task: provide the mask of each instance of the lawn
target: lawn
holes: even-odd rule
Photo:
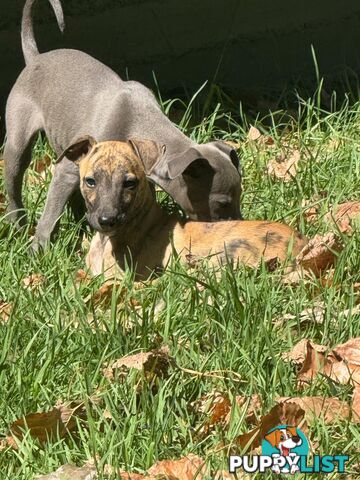
[[[242,210],[246,219],[269,219],[288,223],[309,237],[334,231],[342,243],[334,271],[322,273],[324,278],[309,277],[295,286],[284,283],[281,267],[270,273],[264,264],[257,271],[229,265],[220,272],[213,271],[206,263],[187,269],[175,262],[159,279],[134,285],[130,271],[121,284],[99,291],[104,282],[102,278],[87,279],[84,275],[87,231],[83,243],[79,241],[80,226],[74,224],[69,213],[63,215],[59,235],[50,250],[40,257],[30,255],[29,246],[34,224],[42,211],[51,174],[50,167],[43,171],[39,162],[53,155],[47,144],[39,139],[34,149],[34,163],[27,176],[25,196],[30,219],[30,227],[18,233],[0,218],[0,413],[0,432],[3,437],[0,449],[0,479],[31,479],[54,471],[64,464],[83,465],[93,459],[102,479],[110,469],[144,474],[157,460],[178,459],[191,453],[205,459],[211,473],[201,478],[215,479],[215,471],[227,469],[229,446],[233,440],[252,429],[258,420],[245,421],[254,395],[258,395],[257,418],[269,412],[279,397],[320,396],[335,397],[350,404],[353,392],[352,382],[338,382],[325,375],[318,375],[299,391],[297,379],[298,368],[282,356],[302,339],[309,339],[330,349],[360,335],[359,293],[360,271],[360,230],[355,224],[352,235],[343,234],[323,218],[333,205],[360,199],[360,103],[345,105],[333,112],[322,111],[315,100],[299,101],[298,110],[290,114],[281,110],[250,120],[257,130],[250,129],[250,122],[241,111],[228,113],[219,105],[201,123],[194,125],[190,106],[178,123],[197,141],[204,142],[215,138],[233,142],[238,150],[243,170]],[[315,452],[321,455],[348,454],[348,479],[359,475],[360,427],[352,420],[337,418],[329,422],[320,415],[309,423],[308,435]],[[70,431],[64,433],[57,423],[52,435],[41,443],[28,432],[6,441],[12,422],[31,413],[52,411],[55,405],[77,401]],[[114,369],[111,378],[103,370],[123,356],[156,349],[167,346],[172,359],[166,374],[157,375],[131,369],[122,375]],[[226,397],[232,406],[229,422],[209,421],[210,413],[200,413],[197,400],[212,392]],[[297,172],[288,182],[267,174],[267,163],[276,158],[289,158],[296,152],[300,157]],[[160,191],[159,200],[168,208],[173,208],[171,201]],[[178,102],[165,102],[164,109],[170,114]],[[0,173],[0,209],[3,203],[3,179]],[[317,207],[314,219],[309,223],[309,207]],[[238,395],[248,398],[242,406],[235,401]],[[313,314],[316,307],[321,309],[320,319]],[[121,478],[111,471],[109,478]],[[300,313],[310,308],[308,317]],[[340,478],[337,473],[327,478]]]

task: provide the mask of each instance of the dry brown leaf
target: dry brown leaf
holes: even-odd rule
[[[224,429],[229,425],[232,413],[232,404],[228,396],[222,392],[216,390],[203,396],[198,400],[192,403],[191,406],[195,412],[199,412],[206,415],[206,419],[199,431],[200,434],[206,435],[217,426],[221,425]],[[248,401],[249,403],[246,413],[246,423],[255,423],[254,419],[256,418],[261,408],[261,398],[257,395],[252,395],[250,398],[245,396],[235,396],[235,403],[238,408],[242,408]]]
[[[115,293],[116,297],[116,302],[118,306],[124,303],[128,293],[128,289],[121,284],[113,280],[109,280],[104,283],[94,294],[91,294],[84,299],[85,303],[92,303],[96,307],[106,309],[110,307],[112,300],[113,294],[113,290],[119,290]],[[140,302],[131,296],[127,300],[129,306],[136,308],[141,306]],[[134,283],[134,288],[138,290],[138,289],[143,288],[144,284],[139,282]]]
[[[350,384],[356,387],[360,385],[360,374],[359,353],[356,348],[360,340],[357,338],[336,347],[326,355],[323,351],[316,351],[313,347],[313,345],[309,340],[306,345],[307,349],[305,358],[301,369],[298,374],[298,379],[300,388],[305,383],[309,383],[319,373],[330,378],[336,382],[343,384]]]
[[[240,142],[236,142],[228,140],[225,140],[224,143],[225,143],[231,147],[232,148],[236,150],[240,149],[242,145]]]
[[[6,209],[5,210],[5,205],[6,199],[4,194],[0,192],[0,215],[4,213]]]
[[[316,375],[321,371],[322,371],[326,362],[324,350],[314,348],[314,347],[311,341],[306,341],[306,352],[304,360],[301,368],[297,377],[301,387],[304,383],[311,382]]]
[[[192,403],[191,406],[195,412],[203,413],[207,416],[206,420],[203,426],[200,428],[199,433],[204,434],[208,434],[211,429],[216,425],[224,423],[227,416],[231,409],[231,403],[227,395],[219,391],[216,390],[204,395],[199,399]]]
[[[38,289],[44,283],[45,279],[45,278],[42,274],[36,273],[35,274],[31,274],[30,276],[23,278],[22,283],[24,287],[25,288],[29,290],[34,291]]]
[[[226,471],[221,471],[216,473],[214,479],[215,480],[252,480],[254,477],[247,474],[243,472],[236,472],[236,474],[232,474],[225,470]]]
[[[308,200],[303,200],[302,203],[303,210],[302,214],[306,222],[312,224],[317,220],[319,211],[319,207],[318,205],[314,206],[312,201]],[[313,206],[306,206],[309,204]]]
[[[324,302],[315,302],[313,306],[303,310],[298,315],[290,314],[286,314],[281,317],[275,319],[273,323],[276,327],[281,327],[285,324],[290,320],[298,319],[299,324],[310,323],[321,324],[324,322],[326,310],[326,306]],[[350,309],[346,309],[337,313],[335,317],[331,319],[332,323],[337,325],[340,318],[347,318],[360,312],[360,304]]]
[[[282,327],[285,324],[290,320],[298,319],[298,323],[322,323],[324,318],[325,312],[325,302],[315,302],[313,306],[303,310],[297,315],[291,314],[290,313],[286,314],[281,317],[277,318],[273,321],[274,325],[278,327]]]
[[[62,420],[60,409],[55,408],[49,412],[35,413],[31,413],[22,418],[17,420],[11,425],[10,430],[11,435],[21,440],[24,436],[24,432],[28,429],[32,438],[36,439],[41,443],[45,443],[49,440],[56,438],[58,432],[60,438],[64,437],[68,431]]]
[[[47,154],[46,154],[41,158],[37,158],[35,161],[33,168],[34,171],[40,174],[47,170],[50,165],[51,165],[52,161],[51,157]]]
[[[148,475],[151,475],[155,477],[161,475],[167,475],[172,480],[201,480],[205,478],[208,473],[208,470],[203,459],[193,454],[189,454],[186,456],[177,460],[165,460],[157,462],[148,470]]]
[[[91,275],[89,273],[82,269],[80,269],[76,272],[75,277],[75,283],[78,284],[84,283],[85,284],[89,283],[91,279]]]
[[[288,352],[282,353],[282,358],[284,361],[288,361],[293,363],[297,365],[302,365],[304,362],[307,355],[308,347],[309,342],[311,346],[316,352],[322,353],[326,351],[327,347],[311,342],[310,340],[305,338],[301,340]]]
[[[301,426],[302,430],[306,432],[307,426],[304,420],[305,412],[299,405],[290,401],[280,403],[274,406],[267,415],[261,417],[259,425],[254,429],[237,437],[233,443],[239,446],[243,449],[247,446],[249,451],[260,446],[263,439],[269,430],[279,425],[285,424],[293,426]]]
[[[358,338],[353,338],[346,342],[342,344],[338,345],[332,350],[335,354],[337,356],[341,359],[345,361],[353,364],[360,365],[360,337],[356,337]]]
[[[320,396],[306,396],[304,397],[297,397],[293,398],[289,397],[281,397],[277,399],[277,402],[288,402],[296,403],[300,408],[304,410],[307,423],[309,424],[313,423],[315,419],[321,418],[325,424],[330,424],[335,422],[338,420],[347,420],[351,419],[357,423],[360,419],[356,414],[355,416],[347,403],[335,397],[327,398]]]
[[[60,411],[61,419],[63,423],[68,431],[72,431],[76,430],[78,420],[86,420],[86,410],[84,402],[74,401],[64,402],[60,400],[56,403],[55,407]]]
[[[330,223],[334,221],[342,233],[352,234],[353,230],[352,227],[352,223],[355,219],[360,220],[360,201],[352,201],[350,202],[342,203],[333,208],[330,212],[325,215],[324,220]]]
[[[13,305],[10,303],[5,302],[0,299],[0,321],[5,323],[6,322],[9,320],[11,313],[13,309]]]
[[[251,125],[248,133],[247,136],[248,139],[254,141],[258,140],[262,135],[260,131],[255,127]]]
[[[355,416],[359,419],[360,419],[360,386],[357,386],[354,390],[352,400],[352,409]]]
[[[100,307],[106,308],[110,306],[111,304],[113,294],[113,290],[117,288],[119,289],[118,301],[120,302],[123,298],[125,294],[126,290],[122,285],[116,282],[112,281],[107,281],[92,295],[88,296],[85,300],[86,304],[91,301],[95,307],[102,306]]]
[[[119,472],[119,478],[122,480],[151,480],[151,478],[140,474],[124,472]]]
[[[334,265],[337,257],[336,254],[341,251],[343,247],[341,242],[337,236],[332,232],[331,232],[323,236],[321,235],[315,235],[307,244],[297,256],[296,261],[298,268],[304,269],[313,272],[316,276],[320,276],[323,271],[328,269]]]
[[[269,175],[275,178],[283,180],[284,182],[288,182],[292,180],[296,176],[298,165],[300,158],[300,151],[295,149],[290,151],[286,156],[286,154],[282,154],[269,162],[267,166],[267,171]]]
[[[61,438],[65,437],[68,433],[75,430],[77,426],[76,418],[84,418],[85,412],[83,405],[75,402],[70,402],[63,404],[59,404],[49,412],[32,413],[13,422],[10,428],[10,434],[7,438],[7,443],[12,447],[16,448],[15,438],[22,440],[24,433],[28,430],[31,437],[43,444],[57,438],[57,434]],[[13,443],[11,444],[11,437],[13,437]]]
[[[79,467],[69,464],[65,464],[60,467],[55,471],[49,474],[45,475],[38,475],[34,478],[37,480],[92,480],[97,478],[97,470],[93,467],[87,466]]]
[[[125,356],[119,359],[109,366],[105,368],[103,372],[105,377],[112,381],[116,378],[122,379],[126,377],[131,369],[134,369],[143,372],[148,381],[152,380],[156,377],[166,378],[169,367],[173,364],[173,360],[169,354],[169,349],[166,345],[161,348],[147,352],[142,352],[132,355]]]

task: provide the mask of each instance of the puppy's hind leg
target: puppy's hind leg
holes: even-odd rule
[[[5,188],[7,192],[9,203],[7,211],[8,214],[6,218],[10,221],[16,222],[20,225],[26,224],[26,217],[22,197],[22,186],[24,174],[31,161],[32,146],[35,135],[39,129],[37,125],[32,123],[27,117],[25,120],[20,111],[17,120],[12,122],[7,122],[7,138],[4,151],[4,166]]]

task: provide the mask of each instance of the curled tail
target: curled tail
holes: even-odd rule
[[[26,64],[29,64],[35,56],[39,55],[39,51],[36,44],[33,27],[32,14],[32,8],[37,0],[27,0],[23,10],[21,30],[21,34],[22,48]],[[52,7],[54,11],[60,31],[63,32],[65,25],[62,7],[60,0],[48,0]]]

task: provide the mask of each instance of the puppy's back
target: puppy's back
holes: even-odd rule
[[[224,221],[211,223],[199,222],[188,222],[184,224],[177,224],[173,233],[173,242],[175,249],[183,255],[189,254],[199,257],[206,257],[210,255],[215,261],[230,259],[255,267],[264,259],[265,261],[276,258],[283,262],[288,255],[295,257],[307,243],[306,238],[287,225],[275,222],[261,221]]]

